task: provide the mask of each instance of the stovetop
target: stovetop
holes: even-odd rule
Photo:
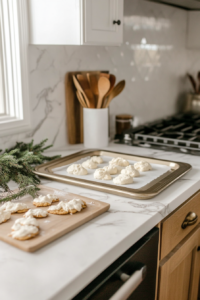
[[[122,135],[115,135],[115,143],[134,145],[132,146],[148,147],[165,150],[169,151],[182,152],[195,155],[200,155],[200,114],[178,114],[173,116],[172,116],[149,123],[124,131]]]

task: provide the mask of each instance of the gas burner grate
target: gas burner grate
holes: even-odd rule
[[[179,114],[167,118],[150,123],[125,131],[121,137],[117,137],[120,143],[126,143],[139,146],[147,146],[159,148],[159,147],[163,149],[163,147],[171,149],[178,149],[186,153],[190,153],[200,155],[200,114]]]

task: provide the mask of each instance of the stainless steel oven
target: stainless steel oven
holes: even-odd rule
[[[154,300],[155,298],[156,275],[157,265],[158,243],[158,229],[154,228],[135,244],[130,248],[104,271],[72,300],[108,300],[106,299],[115,300],[126,300],[124,299],[133,300]]]

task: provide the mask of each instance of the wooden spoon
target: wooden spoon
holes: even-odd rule
[[[106,73],[101,73],[100,72],[99,77],[104,77],[108,79],[110,78],[110,74]]]
[[[90,89],[90,85],[87,79],[84,75],[80,74],[77,74],[77,78],[88,99],[90,103],[90,108],[95,108],[95,99],[93,94],[91,90]]]
[[[119,82],[114,88],[110,94],[107,101],[105,108],[107,108],[109,105],[112,99],[120,94],[123,90],[125,86],[125,80],[123,80]]]
[[[111,74],[110,75],[110,79],[109,77],[110,83],[110,88],[106,95],[105,95],[103,103],[103,107],[105,107],[108,99],[105,98],[108,97],[112,91],[114,87],[116,80],[116,79],[115,75]]]
[[[73,80],[74,84],[78,91],[79,91],[84,95],[85,101],[87,105],[88,108],[90,108],[90,102],[81,86],[75,76],[76,75],[71,76],[73,77]]]
[[[110,88],[110,82],[108,78],[104,77],[100,77],[98,81],[99,99],[98,97],[98,99],[97,108],[101,108],[102,107],[103,97],[106,95]]]

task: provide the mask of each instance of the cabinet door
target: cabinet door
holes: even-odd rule
[[[111,45],[118,45],[122,43],[123,37],[123,0],[83,0],[83,13],[82,44],[90,44]],[[120,25],[116,24],[113,24],[113,21],[120,21]]]
[[[159,300],[197,300],[199,279],[200,257],[200,252],[196,250],[200,244],[200,228],[198,227],[171,252],[166,258],[161,261],[160,266],[160,273],[159,296]]]

